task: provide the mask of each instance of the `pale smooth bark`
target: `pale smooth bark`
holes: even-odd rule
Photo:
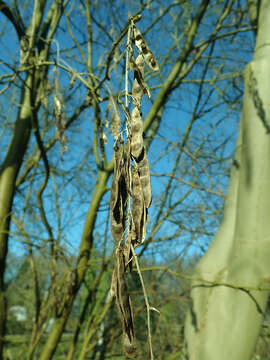
[[[270,100],[270,0],[262,0],[259,19],[258,36],[253,59],[245,71],[245,90],[241,123],[236,149],[235,164],[232,171],[228,195],[225,206],[224,216],[219,229],[207,252],[198,265],[196,271],[196,278],[201,279],[193,282],[191,291],[192,303],[186,322],[185,333],[190,360],[246,360],[251,358],[257,341],[269,293],[270,265],[270,198],[269,194],[270,168]]]

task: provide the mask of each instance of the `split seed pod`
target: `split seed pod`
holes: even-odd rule
[[[122,238],[124,233],[125,219],[125,212],[127,201],[127,188],[123,157],[123,152],[122,148],[119,148],[119,144],[116,144],[115,149],[115,164],[114,175],[112,180],[111,191],[110,206],[111,228],[111,232],[114,239],[117,244]]]
[[[116,302],[118,310],[122,325],[123,333],[123,349],[128,358],[135,358],[137,349],[136,345],[136,341],[134,331],[134,326],[132,305],[131,300],[129,295],[125,277],[126,266],[125,261],[125,256],[122,248],[118,247],[116,251],[116,265],[114,271],[113,279],[114,283],[112,287],[115,292]]]
[[[157,62],[153,54],[150,49],[139,30],[134,26],[134,34],[135,44],[139,51],[143,56],[146,62],[153,71],[158,71],[159,69],[158,63]]]

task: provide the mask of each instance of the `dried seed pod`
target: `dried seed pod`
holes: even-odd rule
[[[140,156],[143,149],[143,123],[141,119],[141,115],[139,109],[135,106],[132,112],[131,119],[131,153],[134,158],[138,158]]]
[[[132,271],[132,252],[131,250],[132,238],[129,230],[129,234],[128,232],[125,243],[123,246],[123,250],[125,265],[127,269],[128,266],[131,273]]]
[[[140,177],[137,169],[135,167],[133,174],[133,188],[132,211],[132,227],[135,232],[136,236],[136,243],[140,244],[144,242],[145,236],[146,213],[146,211],[143,190],[141,184]]]
[[[124,233],[125,223],[125,216],[127,200],[128,193],[127,192],[127,186],[124,173],[125,172],[123,162],[123,152],[122,148],[118,148],[115,152],[115,165],[114,174],[111,187],[110,209],[111,225],[111,232],[115,242],[119,242],[121,240]]]
[[[120,144],[120,140],[118,139],[115,144],[114,149],[114,171],[111,188],[110,207],[112,210],[115,206],[118,198],[118,183],[121,172],[121,166],[123,155],[122,148],[121,150]]]
[[[123,349],[127,356],[131,358],[136,358],[136,341],[134,331],[133,315],[131,299],[130,298],[126,282],[125,275],[126,266],[124,253],[122,248],[118,247],[116,251],[116,262],[114,279],[115,283],[116,295],[116,302],[118,310],[122,325],[123,333]]]
[[[127,201],[127,189],[125,179],[125,178],[122,173],[121,175],[118,184],[118,196],[116,205],[112,211],[112,215],[111,226],[112,234],[115,240],[115,241],[119,242],[122,238],[124,233],[125,225],[125,217]]]
[[[131,195],[131,184],[130,171],[131,167],[130,162],[131,161],[130,150],[131,145],[130,143],[130,139],[128,136],[126,144],[124,147],[124,170],[123,174],[125,178],[126,185],[128,194]]]
[[[144,80],[144,60],[142,55],[141,54],[136,58],[136,62],[132,57],[131,61],[133,65],[134,73],[134,80],[132,88],[133,105],[140,107],[141,102],[142,98],[143,92],[150,98],[150,92]]]
[[[121,121],[120,117],[119,110],[112,95],[110,95],[109,98],[108,106],[106,112],[111,114],[111,132],[115,139],[118,137],[119,133],[120,125],[121,125]]]
[[[143,89],[141,85],[141,80],[143,80],[144,74],[144,63],[143,56],[139,55],[136,59],[135,63],[133,60],[134,76],[134,80],[132,88],[132,93],[133,101],[134,105],[140,107],[141,102],[143,93]]]
[[[137,166],[138,168],[141,186],[143,191],[145,206],[147,208],[149,208],[151,204],[152,200],[152,195],[150,177],[150,173],[148,161],[146,151],[144,147],[143,146],[143,150],[141,154],[140,158],[136,159]]]
[[[143,56],[146,62],[153,71],[158,71],[159,69],[158,63],[157,62],[154,56],[143,37],[139,30],[134,26],[134,34],[135,44],[139,51]]]
[[[137,354],[137,347],[135,342],[133,341],[132,343],[126,333],[123,333],[122,339],[123,345],[123,350],[125,354],[127,357],[132,359],[136,358]]]

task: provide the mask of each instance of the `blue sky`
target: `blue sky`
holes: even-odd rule
[[[196,113],[198,117],[194,124],[178,165],[176,176],[187,182],[193,182],[216,191],[226,192],[234,145],[237,134],[241,107],[240,103],[231,104],[224,102],[224,98],[237,95],[237,90],[230,78],[233,76],[241,90],[241,73],[245,64],[251,57],[252,49],[252,36],[244,32],[238,38],[238,42],[232,42],[226,38],[218,42],[211,55],[208,49],[204,54],[200,64],[195,66],[179,88],[172,94],[162,115],[161,125],[148,153],[152,173],[158,175],[171,173],[178,152],[188,125],[194,113],[194,108],[200,92],[201,100]],[[58,225],[61,229],[61,244],[71,252],[77,253],[85,217],[96,179],[97,170],[94,159],[91,153],[93,140],[93,109],[87,109],[67,132],[68,150],[61,160],[59,143],[49,154],[51,166],[62,172],[61,176],[55,172],[55,182],[51,179],[45,192],[45,205],[48,210],[48,217],[57,238]],[[204,251],[221,218],[223,198],[195,189],[183,202],[178,205],[155,236],[161,238],[169,235],[181,225],[183,229],[177,238],[170,242],[179,254],[187,244],[193,243],[189,254]],[[171,52],[167,65],[155,76],[147,70],[146,75],[147,83],[153,87],[152,94],[153,101],[180,53],[183,42],[181,16],[185,16],[183,23],[188,22],[189,14],[182,14],[179,8],[173,6],[171,11],[146,34],[146,39],[160,64],[173,44],[178,44]],[[116,12],[106,8],[101,1],[94,14],[95,19],[93,23],[94,49],[93,65],[97,66],[106,55],[113,39],[117,38],[126,21],[129,12],[133,13],[138,4],[122,6],[116,1],[113,6],[121,6],[121,17],[115,18]],[[61,52],[60,57],[63,64],[67,64],[78,72],[85,72],[85,67],[66,28],[66,21],[64,17],[52,47],[53,57],[57,58],[57,46]],[[19,59],[18,41],[13,29],[0,13],[2,28],[0,66],[0,76],[8,71],[5,62],[12,65]],[[2,124],[8,119],[10,123],[15,120],[19,99],[19,89],[12,86],[1,96]],[[40,247],[45,242],[37,237],[47,238],[42,226],[33,194],[31,201],[31,213],[26,216],[25,223],[34,240]],[[169,177],[152,176],[153,204],[149,211],[151,222],[148,227],[150,232],[154,221]],[[73,30],[85,51],[85,22],[82,9],[78,7],[68,9],[74,15],[72,25]],[[71,97],[64,110],[67,117],[81,104],[87,92],[77,80]],[[55,133],[52,99],[49,97],[49,108],[47,112],[42,107],[40,121],[48,130],[43,137],[48,140]],[[154,16],[160,14],[167,3],[154,2],[154,10],[145,10],[143,18],[137,25],[143,34],[152,22]],[[96,232],[97,244],[100,244],[99,238],[103,239],[108,207],[108,192],[102,202],[97,221]],[[171,195],[166,202],[166,206],[174,205],[191,187],[174,180]],[[112,74],[109,86],[114,92],[119,86],[123,89],[121,70],[124,65],[123,60]],[[213,26],[214,13],[203,22],[195,42],[199,42],[209,34]],[[68,88],[70,79],[67,73],[59,69],[60,89],[63,96],[71,94]],[[15,201],[18,217],[22,217],[23,203],[27,189],[23,186]],[[0,140],[0,162],[3,158],[10,136],[9,129]],[[25,246],[20,244],[20,237],[14,236],[10,248],[17,252],[25,251]],[[101,25],[109,27],[110,23],[115,24],[109,33],[102,39],[98,34]],[[204,86],[199,83],[210,55],[214,58],[206,73]],[[55,83],[55,73],[52,68],[48,75],[48,83],[52,88]],[[107,153],[110,158],[112,152],[112,137],[107,129],[108,138]],[[146,99],[143,103],[143,116],[147,115],[152,103]],[[152,250],[161,253],[168,245],[160,243]],[[195,232],[203,222],[207,231],[205,235]],[[57,202],[61,210],[61,223],[57,223]],[[28,155],[35,148],[35,141],[32,137],[28,151]],[[105,116],[107,104],[106,100],[101,107],[103,119]],[[109,96],[105,86],[101,91],[101,97]],[[120,56],[126,43],[122,41],[118,54]],[[44,164],[40,163],[37,172],[42,174]],[[41,174],[35,184],[36,190],[42,179]],[[73,50],[66,52],[64,48],[72,46]],[[102,79],[102,75],[97,68],[96,74]],[[113,247],[108,238],[108,250]],[[59,199],[56,197],[55,188],[58,188]],[[246,45],[239,50],[239,42]],[[219,80],[215,82],[211,81],[216,76]],[[134,75],[130,74],[130,85]],[[19,78],[14,84],[20,84]]]

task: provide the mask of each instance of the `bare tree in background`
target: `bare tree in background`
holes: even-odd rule
[[[183,269],[179,264],[191,254],[202,255],[220,219],[230,163],[242,89],[242,72],[252,45],[251,29],[246,3],[233,0],[223,2],[202,0],[197,6],[191,1],[174,1],[167,4],[157,1],[140,2],[112,1],[43,1],[31,3],[24,1],[0,1],[2,28],[1,39],[2,43],[0,86],[1,96],[0,211],[0,359],[4,357],[7,311],[6,295],[15,291],[9,276],[13,268],[11,257],[19,248],[28,259],[28,271],[18,270],[30,285],[25,293],[18,275],[18,292],[31,294],[33,316],[30,320],[31,335],[22,349],[19,357],[47,359],[61,355],[61,339],[66,327],[72,326],[73,334],[62,354],[68,358],[84,359],[90,355],[94,360],[119,354],[121,328],[111,306],[112,299],[108,297],[112,267],[113,242],[109,233],[108,212],[110,180],[115,165],[112,154],[113,142],[110,127],[112,117],[119,116],[120,130],[124,119],[123,109],[125,82],[132,84],[133,79],[125,79],[125,60],[130,15],[142,17],[137,25],[157,58],[160,71],[153,73],[146,69],[145,78],[152,94],[151,100],[142,104],[144,141],[148,154],[152,175],[153,201],[146,239],[138,251],[145,269],[145,278],[151,290],[149,296],[152,305],[159,308],[161,315],[153,314],[153,350],[156,357],[179,356],[183,348],[182,337],[179,345],[174,338],[162,337],[162,329],[166,328],[165,315],[169,318],[174,311],[170,306],[178,296],[183,302],[188,300],[187,279],[180,283],[177,277]],[[137,325],[143,334],[137,338],[141,355],[147,357],[149,349],[145,344],[146,324],[142,293],[136,279],[130,278],[130,285],[139,296],[133,311],[139,315]],[[157,295],[162,279],[170,279],[175,285],[175,291],[162,284],[163,296]],[[180,339],[183,324],[183,315],[174,326]],[[44,330],[52,317],[53,323],[49,333]],[[6,351],[12,351],[7,344]]]

